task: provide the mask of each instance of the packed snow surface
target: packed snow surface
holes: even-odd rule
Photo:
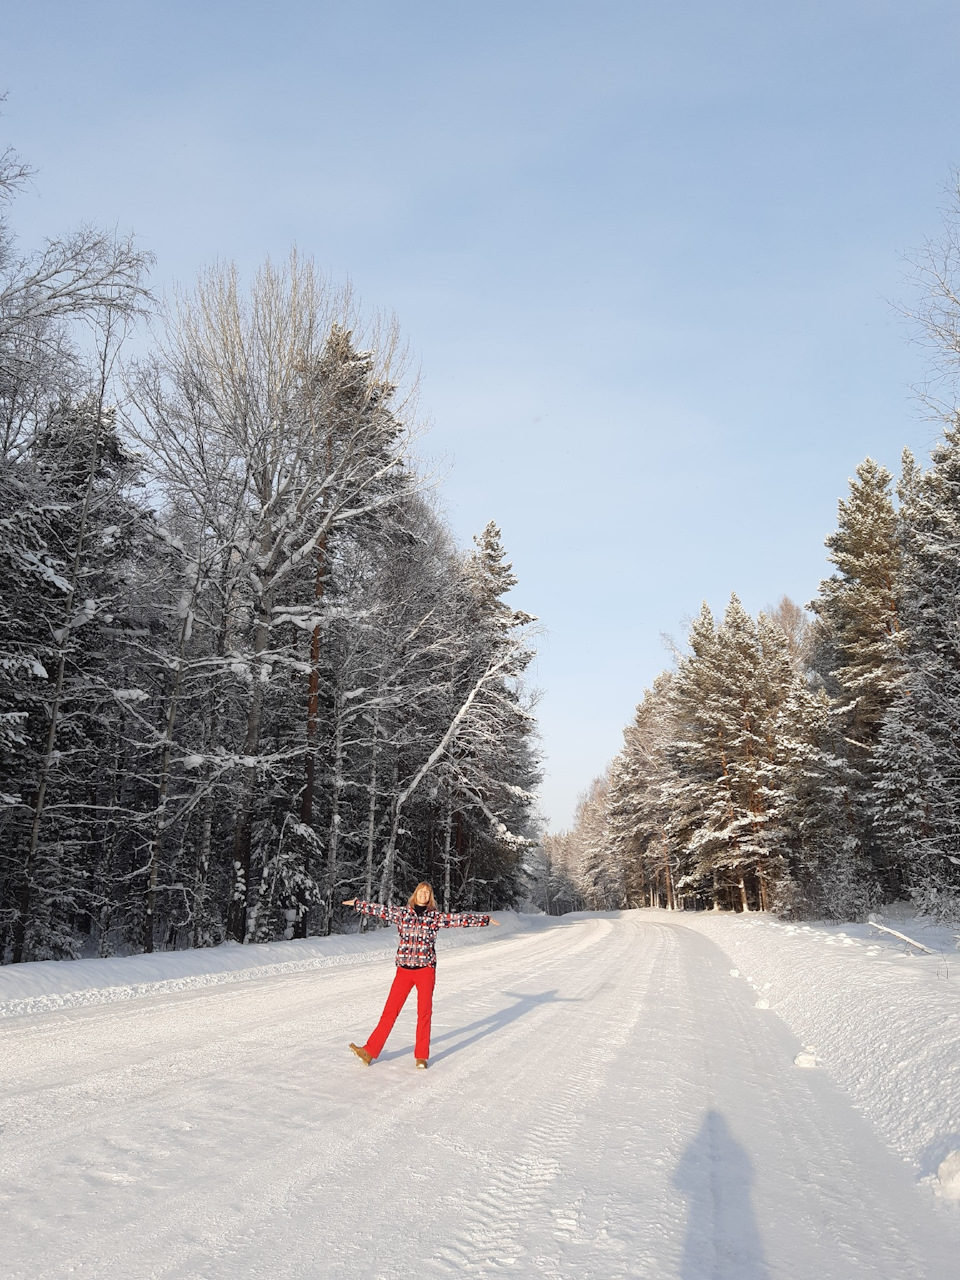
[[[960,1145],[960,962],[954,929],[933,926],[922,920],[890,918],[888,924],[928,949],[928,955],[869,925],[788,924],[765,915],[729,915],[706,912],[680,914],[677,921],[718,943],[737,964],[737,977],[756,998],[756,1006],[776,1011],[804,1044],[804,1054],[812,1053],[870,1121],[881,1137],[933,1185],[940,1163]],[[661,913],[640,913],[659,920]]]
[[[0,970],[0,1203],[4,1225],[3,1274],[13,1280],[72,1277],[227,1279],[529,1276],[703,1280],[904,1280],[954,1280],[960,1237],[960,1205],[934,1190],[937,1170],[958,1147],[956,1076],[944,1071],[948,1049],[957,1058],[958,981],[884,949],[824,929],[796,930],[753,918],[628,913],[547,920],[503,916],[503,928],[472,931],[440,954],[430,1070],[413,1070],[411,1000],[379,1061],[367,1069],[346,1048],[372,1030],[392,976],[391,934],[52,966],[26,965]],[[895,1062],[902,1108],[914,1118],[894,1123],[880,1077]],[[812,1070],[794,1063],[812,1053]]]

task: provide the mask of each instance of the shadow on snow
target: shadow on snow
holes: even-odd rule
[[[547,992],[524,994],[507,991],[503,993],[516,1003],[498,1010],[470,1024],[431,1037],[431,1065],[453,1055],[502,1029],[542,1005],[557,1003],[581,1003],[578,999],[559,998],[555,989]],[[412,1046],[408,1045],[403,1048],[381,1054],[379,1061],[387,1061],[407,1055],[412,1051]],[[467,1037],[438,1051],[436,1046],[462,1036]]]
[[[765,1259],[751,1197],[754,1169],[748,1154],[733,1136],[723,1116],[712,1109],[705,1116],[700,1130],[683,1152],[674,1177],[674,1185],[688,1200],[687,1228],[680,1274],[683,1280],[770,1280],[771,1275]]]

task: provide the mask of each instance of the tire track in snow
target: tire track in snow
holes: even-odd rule
[[[320,1194],[333,1206],[341,1180],[346,1193],[338,1221],[349,1220],[363,1194],[350,1179],[359,1144],[403,1148],[410,1088],[442,1083],[375,1069],[368,1074],[343,1053],[355,1019],[374,1024],[393,967],[387,964],[264,979],[234,987],[160,995],[118,1006],[102,1006],[9,1023],[0,1029],[0,1039],[12,1047],[2,1071],[13,1086],[2,1164],[8,1204],[52,1195],[71,1206],[71,1224],[48,1244],[69,1256],[71,1275],[130,1279],[130,1244],[136,1240],[138,1276],[232,1276],[234,1259],[268,1230],[271,1222]],[[489,949],[456,949],[441,959],[451,984],[450,1003],[486,996],[497,976],[534,978],[590,947],[611,929],[609,922],[592,921],[570,928],[506,939]],[[331,1106],[329,1094],[331,1055],[335,1078],[367,1100],[356,1114]],[[371,1213],[393,1189],[374,1176]],[[179,1176],[180,1167],[202,1171],[203,1193]],[[333,1275],[339,1248],[334,1234],[324,1242]],[[314,1074],[328,1087],[315,1101],[309,1087]],[[142,1216],[143,1196],[164,1210]],[[254,1158],[237,1162],[229,1154],[249,1148]],[[295,1128],[287,1120],[290,1104],[300,1113]],[[192,1269],[200,1240],[205,1262]],[[29,1264],[11,1275],[33,1277]],[[346,1257],[342,1275],[356,1275]]]
[[[611,980],[606,974],[581,986],[578,998],[590,1003],[590,1017],[581,1023],[588,1031],[572,1042],[569,1022],[563,1027],[552,1062],[560,1067],[559,1078],[541,1081],[535,1117],[525,1128],[522,1149],[496,1168],[485,1188],[464,1207],[462,1225],[451,1241],[439,1248],[428,1266],[440,1276],[489,1276],[531,1261],[523,1243],[532,1222],[546,1212],[556,1235],[565,1239],[579,1230],[579,1215],[551,1204],[551,1190],[577,1142],[586,1105],[603,1091],[608,1070],[632,1032],[654,979],[655,967],[647,967],[642,991],[624,977],[637,978],[635,953],[617,966],[618,980]],[[618,950],[633,951],[620,935]],[[636,945],[636,929],[628,927],[632,944]],[[593,943],[586,938],[573,953]],[[570,1067],[571,1053],[577,1065]]]
[[[441,959],[434,1066],[426,1073],[412,1070],[412,1011],[407,1009],[384,1058],[368,1071],[344,1047],[378,1015],[390,973],[389,965],[277,978],[229,990],[173,995],[0,1028],[0,1075],[30,1110],[30,1125],[4,1143],[4,1280],[328,1280],[483,1279],[506,1272],[555,1280],[795,1280],[808,1273],[824,1280],[933,1279],[954,1274],[956,1252],[944,1264],[928,1207],[841,1098],[824,1075],[791,1067],[796,1045],[772,1011],[757,1011],[718,950],[685,929],[625,917],[584,921]],[[731,1163],[702,1121],[710,1110],[723,1114],[740,1153]],[[738,1232],[751,1226],[763,1249],[748,1270],[736,1254]],[[737,1219],[725,1194],[739,1167],[742,1184]]]

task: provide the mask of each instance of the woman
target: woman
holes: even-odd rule
[[[400,939],[396,962],[396,974],[378,1025],[363,1047],[351,1043],[349,1047],[368,1066],[379,1055],[411,989],[416,986],[418,1011],[415,1050],[416,1068],[425,1069],[428,1065],[433,993],[436,973],[436,937],[439,929],[453,927],[481,927],[499,923],[488,916],[470,913],[441,913],[437,909],[431,885],[421,881],[404,907],[395,907],[353,899],[344,901],[344,906],[354,906],[357,912],[397,923]]]

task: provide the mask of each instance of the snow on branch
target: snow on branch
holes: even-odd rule
[[[923,952],[930,955],[937,954],[929,948],[913,940],[903,933],[880,924],[873,920],[869,921],[870,926],[893,936]]]

